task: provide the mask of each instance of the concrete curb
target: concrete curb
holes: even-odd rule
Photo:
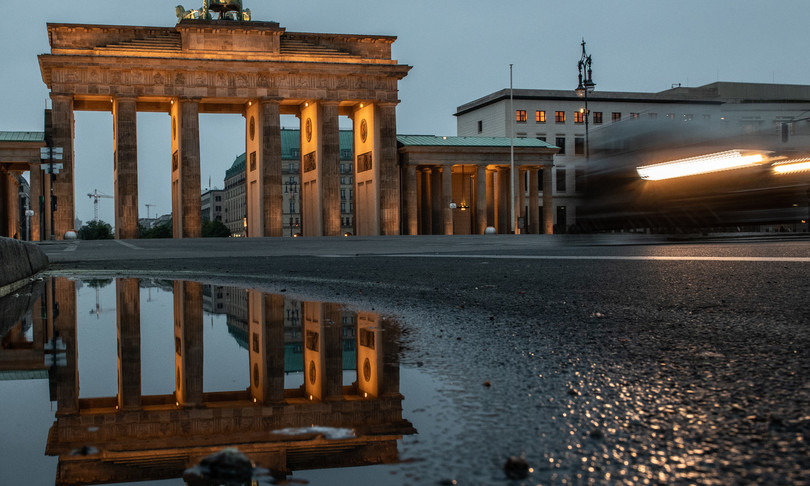
[[[30,278],[47,267],[49,262],[47,257],[41,249],[32,243],[0,237],[0,296],[6,295],[20,288],[28,283]]]

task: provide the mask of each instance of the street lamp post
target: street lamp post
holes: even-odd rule
[[[589,159],[589,121],[588,94],[594,90],[595,84],[592,79],[592,61],[591,56],[586,54],[585,46],[586,44],[583,38],[581,45],[582,47],[582,53],[581,58],[578,62],[578,84],[576,91],[578,96],[584,98],[584,111],[583,111],[585,127],[585,150],[586,160]]]

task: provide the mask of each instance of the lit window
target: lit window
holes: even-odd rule
[[[639,117],[639,113],[631,112],[630,115],[631,119],[638,119]]]
[[[612,121],[619,121],[621,118],[621,112],[612,112],[612,118],[611,116]]]
[[[666,116],[666,118],[671,120],[675,118],[675,113],[667,113]]]
[[[596,124],[602,124],[603,120],[603,116],[602,112],[594,112],[592,113],[593,119],[593,123]]]
[[[536,110],[536,122],[539,123],[545,123],[546,121],[546,113],[547,112],[538,110],[537,112]]]
[[[516,110],[516,122],[523,123],[527,122],[527,115],[526,110]]]
[[[584,123],[584,112],[580,111],[576,111],[575,113],[574,111],[574,121],[577,125],[578,124]]]
[[[565,123],[565,112],[563,111],[555,111],[555,122],[558,123]]]

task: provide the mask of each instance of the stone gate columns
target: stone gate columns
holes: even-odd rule
[[[523,225],[518,228],[522,233],[527,224],[526,222],[527,214],[525,201],[526,183],[525,179],[527,171],[516,168],[516,174],[517,179],[516,183],[517,193],[517,200],[516,207],[517,215],[524,221]]]
[[[384,390],[383,372],[384,354],[383,350],[384,338],[381,325],[377,324],[380,318],[377,314],[365,312],[357,312],[357,353],[358,391],[365,397],[379,397]]]
[[[485,165],[477,165],[475,175],[476,184],[475,188],[476,200],[475,206],[476,210],[476,226],[475,231],[470,233],[484,234],[487,226],[487,171]]]
[[[202,301],[202,284],[194,282],[175,281],[174,288],[175,356],[176,384],[175,397],[179,406],[188,407],[195,407],[203,405],[203,324]]]
[[[200,169],[199,108],[199,99],[185,98],[175,98],[172,102],[171,112],[172,150],[172,192],[173,238],[192,238],[201,236],[201,222],[200,199],[201,190]]]
[[[441,209],[443,229],[442,234],[449,235],[453,235],[453,211],[450,207],[451,202],[453,202],[452,187],[452,165],[445,165],[441,167],[442,186],[441,187]]]
[[[281,172],[280,101],[275,99],[263,98],[257,102],[249,101],[246,111],[246,177],[247,237],[282,236],[282,206],[283,202]]]
[[[132,239],[138,237],[138,189],[137,154],[137,114],[135,97],[116,97],[113,104],[114,170],[115,239]]]
[[[354,128],[355,180],[355,221],[358,235],[398,235],[400,227],[400,196],[399,169],[397,157],[395,103],[378,103],[370,104],[360,103],[353,112]]]
[[[340,236],[341,225],[340,216],[340,158],[338,112],[338,102],[308,102],[303,105],[300,112],[301,124],[301,191],[303,236]]]
[[[381,235],[400,235],[400,191],[396,129],[396,103],[377,103],[379,135],[380,153],[380,198],[379,202],[381,214]]]
[[[429,167],[420,168],[420,210],[421,219],[420,223],[421,229],[421,234],[433,234],[432,229],[433,219],[432,215],[433,211],[432,197],[432,169]]]
[[[407,165],[403,174],[404,178],[406,205],[406,216],[407,220],[406,233],[409,235],[415,235],[419,234],[418,215],[418,198],[417,167],[414,165]]]
[[[50,127],[46,115],[46,133],[50,132],[54,147],[61,147],[63,151],[63,158],[59,162],[63,167],[55,177],[53,192],[57,199],[57,206],[54,216],[54,234],[56,239],[63,239],[66,231],[73,229],[75,217],[74,162],[74,101],[72,95],[51,92],[52,105]],[[50,217],[45,217],[46,234],[42,239],[50,239]],[[51,204],[49,193],[45,193],[46,208]],[[44,214],[49,215],[51,211],[47,210]]]
[[[140,292],[139,279],[116,279],[116,313],[118,344],[118,405],[121,410],[137,410],[141,408],[141,344],[140,321]]]
[[[530,234],[538,234],[540,221],[539,214],[539,197],[538,170],[536,167],[528,168],[529,176],[529,197],[528,226]]]
[[[554,213],[552,189],[552,164],[548,164],[543,166],[543,218],[543,230],[544,234],[553,234],[553,221]]]
[[[250,388],[252,398],[259,404],[279,402],[284,401],[284,297],[279,295],[267,295],[251,289],[248,293],[249,350]]]

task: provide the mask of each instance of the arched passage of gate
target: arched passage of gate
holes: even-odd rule
[[[172,167],[172,205],[174,236],[180,238],[201,236],[199,113],[239,113],[245,117],[248,236],[282,236],[282,211],[280,115],[295,114],[301,122],[302,224],[305,236],[340,235],[340,221],[338,116],[348,116],[353,120],[355,152],[355,216],[357,235],[400,234],[400,207],[395,108],[398,102],[398,83],[411,68],[391,59],[391,45],[397,38],[388,36],[293,33],[273,22],[182,19],[175,27],[113,26],[78,24],[48,24],[51,53],[39,55],[43,79],[51,92],[53,104],[53,138],[64,149],[63,170],[56,178],[53,188],[61,204],[54,223],[57,238],[73,227],[74,201],[73,111],[109,111],[113,113],[115,157],[111,169],[115,173],[116,238],[136,238],[138,221],[137,134],[135,119],[138,112],[163,112],[171,115],[172,153],[166,156]]]

